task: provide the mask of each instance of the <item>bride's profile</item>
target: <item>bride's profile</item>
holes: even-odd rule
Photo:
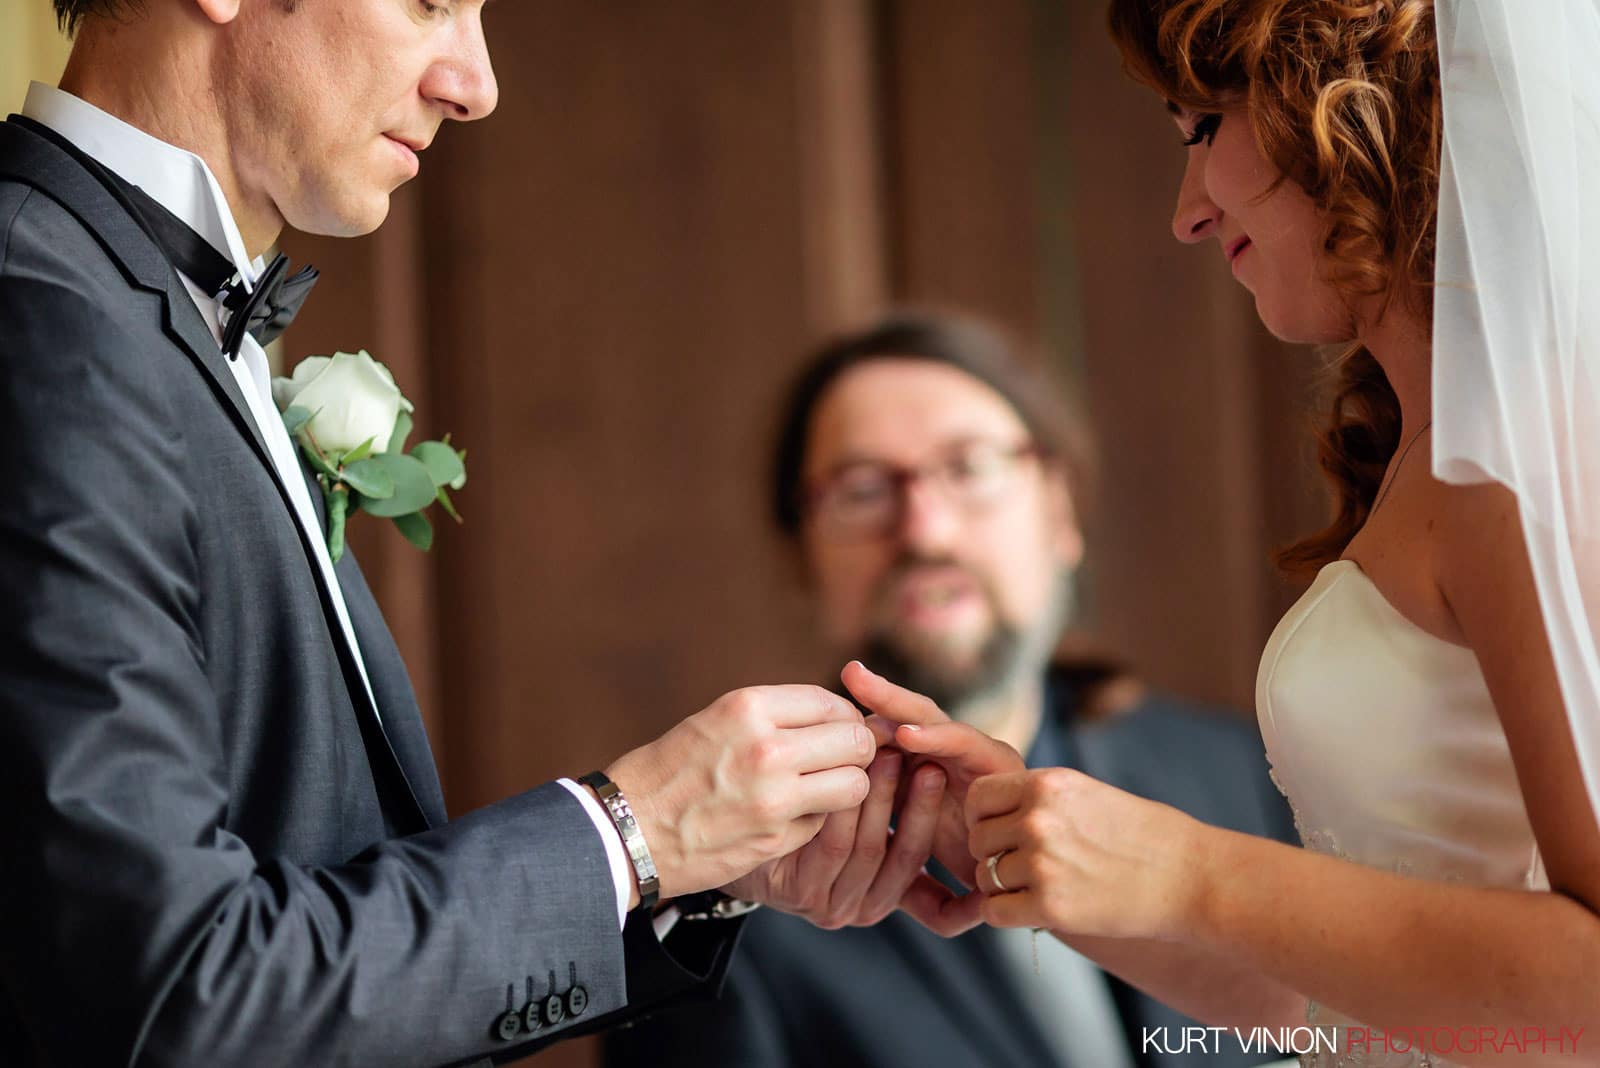
[[[965,855],[989,924],[1047,928],[1124,978],[1209,1024],[1331,1025],[1389,1030],[1446,1028],[1452,1044],[1342,1046],[1307,1062],[1364,1065],[1528,1062],[1600,1063],[1600,845],[1595,784],[1600,684],[1596,661],[1600,416],[1595,239],[1600,192],[1599,80],[1589,49],[1600,44],[1600,14],[1593,0],[1113,0],[1110,21],[1127,70],[1164,100],[1188,159],[1172,222],[1177,239],[1210,248],[1253,297],[1263,325],[1283,340],[1341,348],[1320,454],[1337,506],[1330,525],[1285,551],[1279,564],[1313,579],[1267,643],[1258,678],[1257,714],[1277,780],[1296,810],[1303,851],[1214,829],[1065,769],[1024,770],[1011,754],[860,668],[850,678],[858,699],[901,725],[895,743],[945,763],[965,793]],[[1543,1046],[1487,1039],[1539,1028]]]

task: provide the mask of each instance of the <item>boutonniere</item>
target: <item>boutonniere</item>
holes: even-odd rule
[[[326,503],[328,550],[334,563],[343,555],[345,523],[353,508],[391,521],[412,544],[425,551],[431,548],[434,528],[424,513],[435,502],[458,523],[462,521],[448,493],[465,485],[465,451],[454,448],[446,434],[443,440],[419,442],[407,451],[406,444],[413,427],[413,405],[402,394],[388,368],[364,352],[307,357],[296,366],[291,376],[273,379],[273,396],[288,432],[315,471]]]

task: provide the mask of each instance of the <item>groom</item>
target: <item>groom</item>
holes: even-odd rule
[[[34,85],[23,113],[0,126],[0,599],[0,1060],[9,1065],[429,1065],[511,1059],[720,980],[739,925],[714,889],[839,922],[838,882],[898,892],[911,884],[928,847],[899,834],[880,863],[887,827],[856,816],[871,786],[872,739],[851,704],[811,686],[738,690],[579,784],[563,779],[450,822],[403,664],[352,555],[330,562],[320,507],[271,400],[263,342],[292,316],[299,294],[259,260],[285,227],[348,236],[372,231],[443,121],[483,118],[497,101],[476,0],[54,0],[76,43],[60,90]],[[582,708],[530,708],[554,729]]]

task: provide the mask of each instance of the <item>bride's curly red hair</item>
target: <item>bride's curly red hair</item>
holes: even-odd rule
[[[1244,106],[1262,154],[1283,176],[1305,190],[1327,221],[1325,276],[1351,301],[1378,297],[1380,309],[1398,303],[1431,322],[1441,130],[1439,75],[1433,0],[1112,0],[1109,23],[1129,74],[1180,107],[1198,112]],[[1363,524],[1400,438],[1400,404],[1375,358],[1359,346],[1343,354],[1337,363],[1330,424],[1320,435],[1320,461],[1334,488],[1337,510],[1329,527],[1280,552],[1277,563],[1287,571],[1303,575],[1338,557]]]

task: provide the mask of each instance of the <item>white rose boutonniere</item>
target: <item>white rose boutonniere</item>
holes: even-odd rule
[[[433,529],[424,511],[436,501],[455,521],[461,522],[448,493],[465,485],[465,451],[456,450],[448,440],[419,442],[407,452],[405,446],[412,429],[412,404],[402,394],[388,369],[365,351],[308,357],[298,364],[290,377],[274,379],[272,391],[286,428],[316,472],[327,505],[328,549],[336,563],[344,552],[344,527],[352,505],[370,514],[391,519],[405,537],[424,552],[432,547]]]

